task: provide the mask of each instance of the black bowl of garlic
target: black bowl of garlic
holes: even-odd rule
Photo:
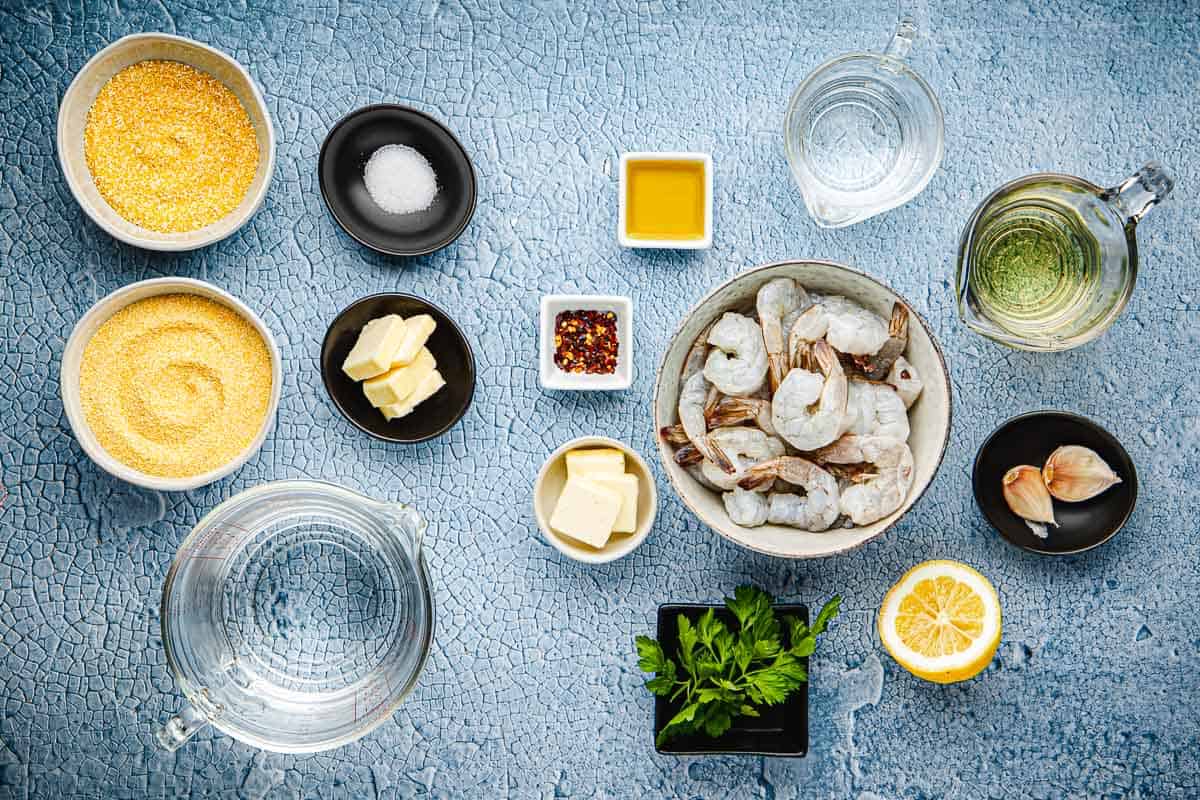
[[[1061,411],[1038,411],[1017,416],[1000,425],[981,446],[972,471],[974,494],[979,507],[992,525],[1013,545],[1039,554],[1064,555],[1086,551],[1106,542],[1122,528],[1136,506],[1137,482],[1135,466],[1121,443],[1102,427],[1084,417]]]

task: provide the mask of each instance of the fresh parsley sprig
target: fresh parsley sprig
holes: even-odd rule
[[[736,633],[715,616],[713,608],[706,611],[694,624],[681,613],[677,619],[679,645],[677,662],[668,656],[659,642],[643,635],[635,639],[641,671],[656,674],[644,684],[655,695],[676,702],[682,697],[682,707],[656,737],[658,745],[678,735],[701,732],[713,738],[726,733],[737,716],[759,716],[758,706],[781,704],[808,679],[801,660],[814,652],[817,638],[837,614],[842,598],[835,596],[825,604],[810,627],[790,614],[782,619],[788,627],[788,647],[782,646],[782,627],[772,608],[773,598],[763,590],[750,586],[740,586],[724,604],[739,622]]]

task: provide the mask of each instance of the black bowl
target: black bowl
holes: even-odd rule
[[[359,299],[339,313],[327,330],[321,351],[321,371],[324,384],[336,407],[355,427],[377,438],[395,443],[416,443],[440,436],[460,420],[471,405],[475,384],[475,364],[472,350],[463,332],[443,310],[422,298],[400,293],[381,293]],[[447,384],[407,416],[388,421],[366,398],[361,383],[350,378],[340,368],[367,322],[390,313],[407,318],[422,313],[430,315],[436,321],[436,328],[426,344]]]
[[[808,682],[780,705],[760,707],[760,717],[737,717],[728,731],[715,739],[704,735],[682,735],[655,746],[657,752],[668,755],[683,756],[727,754],[782,757],[801,757],[807,754],[808,738]],[[685,604],[659,605],[657,616],[657,637],[669,657],[676,658],[679,647],[677,617],[681,613],[694,623],[707,609],[714,609],[717,617],[733,630],[737,628],[736,617],[723,605]],[[662,697],[656,697],[654,720],[654,739],[679,710],[681,704]],[[778,617],[788,615],[798,617],[807,624],[809,620],[807,606],[800,604],[777,604],[773,607]],[[783,625],[783,644],[789,646],[787,627]],[[806,657],[802,661],[807,671],[809,661]]]
[[[374,250],[388,255],[411,256],[431,253],[453,242],[463,231],[473,214],[476,202],[476,179],[470,158],[455,136],[443,125],[423,112],[401,105],[381,104],[361,108],[347,115],[333,126],[322,145],[318,166],[320,190],[334,218],[351,237]],[[424,155],[437,175],[439,191],[430,209],[408,214],[390,214],[380,209],[368,194],[363,178],[365,163],[377,149],[390,144],[408,145]]]
[[[1030,552],[1052,555],[1065,555],[1083,552],[1106,542],[1120,530],[1134,510],[1137,496],[1137,479],[1135,466],[1121,443],[1099,425],[1081,416],[1060,411],[1040,411],[1020,415],[1005,422],[990,435],[978,452],[973,468],[973,486],[976,502],[992,525],[1012,544]],[[1123,481],[1090,500],[1076,503],[1053,501],[1057,527],[1050,525],[1048,539],[1038,538],[1020,517],[1012,512],[1003,496],[1002,477],[1012,466],[1027,465],[1041,468],[1056,447],[1073,444],[1092,448]]]

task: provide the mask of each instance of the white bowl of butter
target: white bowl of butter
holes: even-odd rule
[[[83,451],[105,471],[132,484],[159,491],[185,491],[208,484],[231,474],[259,450],[275,421],[282,383],[281,356],[274,338],[258,315],[230,294],[207,282],[185,278],[158,278],[133,283],[106,296],[93,305],[76,324],[64,348],[60,374],[61,397],[70,426]],[[86,353],[93,338],[116,315],[152,298],[186,303],[190,302],[218,315],[214,324],[235,328],[258,358],[253,366],[258,384],[244,387],[247,397],[253,397],[253,416],[246,419],[245,405],[237,403],[242,366],[236,359],[223,364],[205,364],[204,353],[166,352],[171,346],[155,347],[153,336],[171,337],[176,323],[170,319],[138,331],[136,352],[146,363],[140,368],[121,352],[105,352],[104,363],[87,364],[101,355]],[[101,386],[112,387],[111,396],[85,398],[92,371],[108,372]],[[189,320],[202,340],[211,336],[199,314]],[[151,461],[161,453],[164,468],[136,466],[129,462],[143,458]],[[124,460],[101,444],[106,437],[127,451]],[[212,349],[222,354],[237,343],[218,341]],[[210,450],[209,442],[226,449]]]
[[[534,513],[543,536],[552,546],[571,559],[593,565],[611,562],[632,552],[644,541],[653,525],[657,510],[657,496],[653,476],[644,460],[625,444],[607,437],[588,436],[574,439],[557,448],[542,466],[534,485]]]

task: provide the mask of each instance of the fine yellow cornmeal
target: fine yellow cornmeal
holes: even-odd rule
[[[101,325],[85,346],[80,369],[80,399],[87,424],[107,454],[129,467],[158,477],[190,477],[221,467],[239,455],[255,439],[266,417],[272,386],[272,361],[265,340],[248,321],[222,304],[193,294],[172,294],[145,298],[122,309]]]
[[[89,111],[84,136],[86,162],[101,196],[126,220],[155,232],[193,231],[221,219],[240,204],[255,175],[258,163],[257,138],[248,114],[233,93],[213,76],[177,61],[148,60],[134,64],[115,74],[101,89]]]

